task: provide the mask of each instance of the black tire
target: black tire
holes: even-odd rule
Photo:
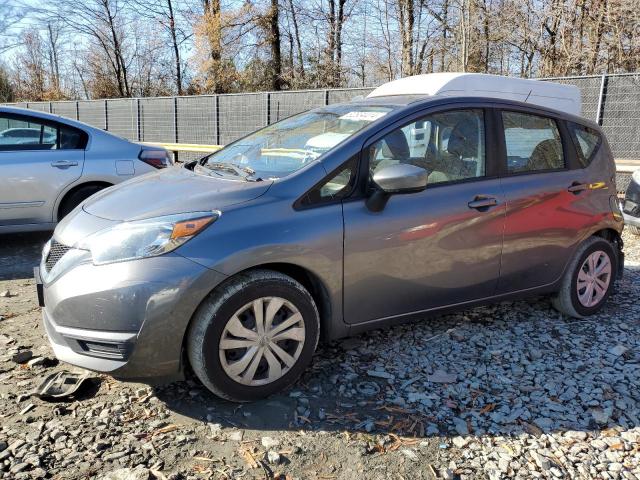
[[[92,195],[107,187],[107,185],[87,185],[79,188],[63,199],[58,211],[58,221],[62,220],[66,216],[77,206]]]
[[[640,228],[636,226],[633,226],[629,225],[625,228],[628,228],[631,233],[635,235],[640,235]]]
[[[190,364],[195,374],[208,389],[218,396],[231,401],[244,402],[258,400],[282,390],[293,383],[303,372],[310,363],[319,339],[320,323],[318,311],[311,295],[299,282],[281,273],[269,270],[255,270],[235,276],[218,287],[198,308],[192,320],[187,333],[187,353]],[[246,304],[262,297],[280,297],[292,303],[299,311],[304,322],[305,336],[301,352],[295,364],[279,379],[265,385],[256,386],[244,385],[238,382],[226,373],[220,359],[219,346],[225,327],[234,314]]]
[[[560,291],[552,298],[552,303],[555,309],[567,315],[577,318],[581,318],[592,315],[598,312],[606,302],[613,290],[617,275],[618,267],[618,257],[616,251],[615,246],[605,239],[601,237],[594,236],[589,238],[579,247],[567,268],[562,283]],[[598,250],[602,251],[608,256],[611,263],[611,278],[605,294],[601,300],[596,304],[590,307],[585,306],[578,300],[577,283],[577,279],[581,268],[587,257]]]

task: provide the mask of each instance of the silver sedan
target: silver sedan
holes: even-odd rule
[[[173,162],[168,152],[161,148],[138,144],[86,124],[51,114],[13,107],[0,107],[0,233],[43,230],[53,229],[56,223],[88,197],[100,190],[136,176],[170,166]]]

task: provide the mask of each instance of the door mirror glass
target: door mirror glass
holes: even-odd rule
[[[428,180],[428,173],[424,168],[409,164],[397,164],[382,168],[376,171],[373,176],[373,181],[379,189],[388,194],[409,193],[421,191],[426,188]]]

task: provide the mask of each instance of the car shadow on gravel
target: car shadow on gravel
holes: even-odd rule
[[[581,320],[562,316],[551,307],[547,298],[540,298],[473,309],[416,323],[375,331],[320,347],[311,366],[299,381],[286,392],[255,403],[236,404],[220,400],[193,379],[156,389],[156,394],[171,410],[186,417],[233,427],[260,430],[324,430],[392,434],[412,436],[508,435],[596,431],[618,426],[627,429],[640,426],[640,303],[640,266],[628,268],[608,306],[599,315]]]
[[[38,265],[40,261],[42,249],[47,240],[51,237],[52,232],[34,232],[36,233],[13,234],[0,234],[0,280],[15,280],[20,279],[33,278],[33,267]]]

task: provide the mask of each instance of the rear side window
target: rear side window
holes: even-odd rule
[[[86,147],[88,137],[86,133],[78,129],[72,127],[41,119],[25,116],[0,113],[0,151],[33,150],[82,149]]]
[[[571,135],[576,148],[578,160],[583,167],[587,167],[591,162],[597,151],[602,141],[599,132],[591,128],[570,122],[568,124]]]
[[[531,114],[503,111],[502,116],[507,156],[507,173],[521,173],[561,169],[565,167],[565,161],[560,133],[556,121],[550,118]]]

